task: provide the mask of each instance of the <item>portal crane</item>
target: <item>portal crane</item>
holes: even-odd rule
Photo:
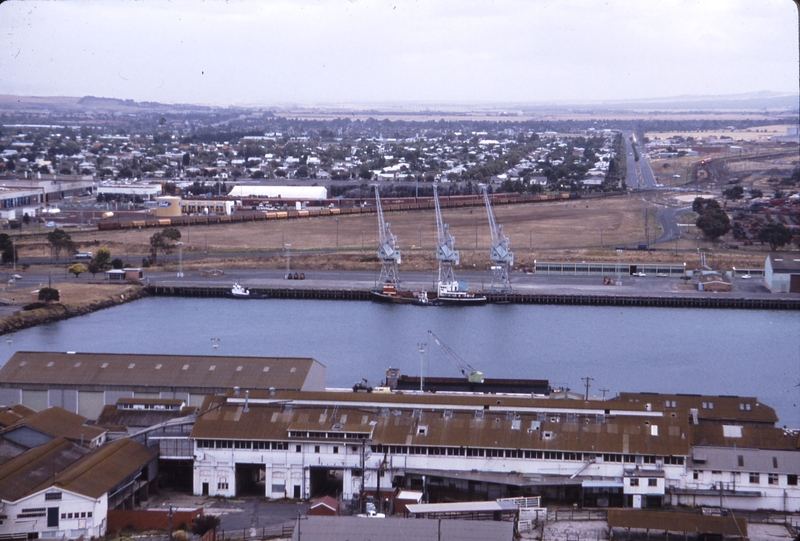
[[[429,330],[429,334],[456,368],[467,378],[469,382],[476,383],[483,383],[484,379],[482,372],[476,370],[459,356],[450,348],[441,341],[433,332]]]
[[[514,258],[514,253],[509,250],[509,239],[503,234],[503,226],[496,223],[495,217],[493,212],[488,194],[488,189],[486,185],[482,185],[483,195],[488,217],[491,234],[491,242],[490,257],[492,264],[492,282],[491,289],[501,291],[511,291],[511,286],[509,276],[509,268],[513,266]]]
[[[438,187],[434,183],[434,195],[438,237],[436,251],[436,259],[439,260],[439,284],[451,284],[456,281],[453,267],[459,264],[459,252],[454,249],[455,239],[450,233],[448,224],[443,222],[438,195]]]
[[[389,223],[385,221],[380,200],[378,186],[375,186],[375,193],[378,218],[379,235],[378,256],[381,262],[381,272],[379,280],[380,284],[389,283],[396,287],[399,285],[398,266],[401,262],[401,253],[396,244],[397,239],[391,232]]]

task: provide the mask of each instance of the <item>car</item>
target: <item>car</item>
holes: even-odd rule
[[[46,222],[45,227],[50,228],[54,228],[55,226],[55,222],[51,221],[47,221],[49,222]]]
[[[743,279],[751,279],[752,277],[752,275],[748,274],[746,274],[740,277]]]
[[[668,277],[668,274],[664,273],[657,273],[656,277]]]
[[[22,279],[22,276],[18,274],[11,275],[14,280],[17,280]]]
[[[633,276],[638,277],[646,277],[646,274],[643,272],[637,272],[639,273],[634,273]]]

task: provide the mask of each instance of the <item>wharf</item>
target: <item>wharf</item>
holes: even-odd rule
[[[697,295],[679,291],[668,293],[649,294],[645,292],[621,294],[610,291],[606,293],[535,293],[525,292],[503,293],[486,293],[490,303],[505,304],[539,304],[564,305],[693,308],[724,308],[786,310],[800,310],[800,296],[759,296],[749,297],[714,294]],[[249,286],[251,293],[262,295],[275,299],[355,300],[371,300],[370,289],[338,287],[269,287]],[[150,283],[146,288],[149,294],[157,296],[210,297],[225,297],[226,292],[230,291],[230,287],[214,284],[201,285],[170,282]]]

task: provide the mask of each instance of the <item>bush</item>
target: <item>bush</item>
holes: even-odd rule
[[[191,530],[193,534],[201,536],[212,529],[218,527],[220,523],[220,519],[216,516],[212,515],[202,515],[193,522]]]
[[[60,300],[60,293],[58,289],[47,287],[42,287],[39,291],[38,300],[45,303],[56,302]]]

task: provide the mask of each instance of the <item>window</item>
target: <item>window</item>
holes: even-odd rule
[[[319,445],[315,445],[314,452],[316,453],[320,453],[320,447]]]
[[[632,478],[630,479],[629,480],[629,486],[635,487],[633,486],[639,486],[639,479],[637,478]]]
[[[296,445],[296,447],[295,452],[300,453],[301,451],[301,445]]]
[[[88,511],[90,512],[87,512],[87,518],[92,518],[92,511]]]
[[[699,471],[694,471],[693,474],[693,478],[694,480],[698,480],[699,478]]]
[[[656,487],[658,486],[657,479],[653,478],[649,478],[648,481],[648,486],[651,487]]]
[[[338,454],[338,446],[333,446],[333,451],[332,449],[333,454]]]
[[[743,455],[738,455],[737,458],[737,462],[739,467],[743,467],[744,465],[744,459]]]
[[[61,500],[62,498],[62,493],[60,492],[47,492],[49,493],[45,493],[45,500]]]
[[[773,468],[778,468],[778,461],[777,457],[772,457]]]
[[[229,486],[227,482],[218,482],[218,490],[226,490],[230,487]]]
[[[749,475],[749,482],[752,484],[760,484],[760,477],[759,473],[751,472]]]
[[[796,474],[791,474],[787,475],[787,485],[793,486],[797,486],[798,484],[798,475]]]
[[[773,473],[769,473],[771,474],[768,474],[768,484],[771,485],[776,485],[779,483],[778,478],[778,474]]]

